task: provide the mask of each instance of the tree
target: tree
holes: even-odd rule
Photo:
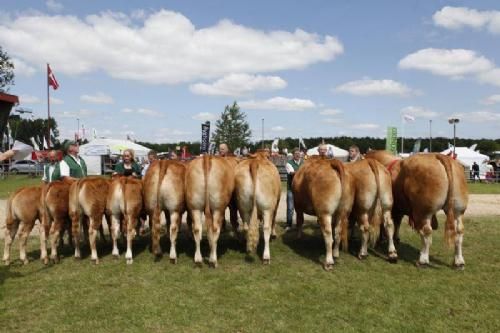
[[[224,110],[221,115],[220,119],[216,120],[216,129],[214,133],[213,141],[218,145],[221,143],[226,143],[232,150],[241,147],[249,146],[251,134],[248,122],[246,120],[246,116],[240,109],[235,100],[232,106],[226,105]]]
[[[9,86],[14,84],[14,66],[9,57],[7,53],[3,51],[2,47],[0,45],[0,92],[6,92],[9,90]]]
[[[11,115],[9,118],[9,124],[11,131],[11,135],[14,140],[18,140],[23,142],[27,144],[31,144],[31,138],[33,137],[36,143],[39,144],[40,148],[43,148],[43,137],[47,138],[47,119],[38,118],[36,119],[24,119],[17,115]],[[58,143],[57,138],[59,134],[57,127],[57,123],[54,118],[50,118],[50,128],[54,135],[51,139],[51,147],[58,147]]]

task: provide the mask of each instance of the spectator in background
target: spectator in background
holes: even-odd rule
[[[471,168],[472,170],[472,180],[476,181],[476,176],[479,181],[480,179],[479,173],[480,171],[479,165],[475,162],[473,162],[473,164]]]
[[[320,157],[327,158],[327,156],[328,148],[326,144],[323,143],[318,146],[318,152]]]
[[[48,153],[48,163],[44,166],[44,170],[43,174],[42,181],[46,183],[50,183],[55,180],[53,177],[54,172],[58,166],[58,160],[57,156],[56,151],[52,150]]]
[[[302,165],[301,154],[299,148],[294,148],[293,153],[293,158],[287,162],[286,166],[287,176],[287,218],[286,222],[285,231],[291,230],[292,225],[292,221],[294,209],[294,202],[292,188],[293,177]]]
[[[147,155],[148,160],[146,164],[144,166],[141,172],[141,176],[143,177],[145,176],[148,169],[153,162],[158,159],[158,157],[156,151],[152,150],[150,150]]]
[[[221,143],[219,146],[219,156],[224,157],[229,156],[230,153],[228,145],[225,143]]]
[[[178,160],[178,156],[176,152],[175,151],[171,151],[173,152],[170,152],[169,157],[170,160]]]
[[[79,156],[79,147],[75,141],[67,141],[64,145],[64,150],[66,154],[63,159],[58,165],[55,170],[52,176],[52,180],[64,179],[65,178],[75,180],[79,178],[87,177],[87,167],[84,159]]]
[[[139,165],[135,160],[135,152],[131,149],[126,149],[123,151],[122,158],[123,160],[116,165],[113,175],[117,175],[130,176],[137,178],[141,178],[141,169]]]
[[[349,148],[348,162],[354,162],[363,159],[358,146],[356,145],[351,145]]]

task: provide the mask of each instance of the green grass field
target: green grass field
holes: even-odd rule
[[[23,186],[28,186],[37,185],[41,184],[41,177],[33,177],[26,175],[10,175],[4,179],[0,179],[0,199],[7,199],[11,193],[15,192],[19,188]]]
[[[182,233],[178,246],[180,262],[176,265],[169,264],[168,256],[156,263],[147,248],[148,238],[139,239],[134,243],[136,256],[133,265],[127,266],[123,257],[118,260],[111,259],[109,243],[100,243],[101,264],[91,265],[86,246],[83,261],[74,261],[70,247],[65,245],[61,263],[45,266],[39,261],[38,240],[31,237],[29,255],[33,261],[24,267],[17,259],[10,267],[0,267],[0,325],[3,332],[284,332],[385,332],[495,332],[500,330],[498,311],[500,307],[500,262],[498,258],[498,243],[500,228],[496,217],[465,220],[466,233],[464,247],[466,270],[458,271],[451,269],[452,251],[443,245],[442,220],[439,232],[435,232],[431,255],[431,267],[423,269],[415,266],[420,244],[420,238],[404,224],[399,249],[400,261],[390,265],[379,252],[372,251],[368,260],[360,261],[350,253],[342,253],[333,271],[325,272],[320,263],[324,258],[324,244],[317,225],[308,225],[304,239],[296,241],[294,233],[288,233],[271,244],[271,266],[264,266],[257,257],[247,258],[242,245],[227,233],[219,242],[219,268],[194,268],[193,259],[194,243]],[[202,251],[204,256],[208,256],[208,245],[204,238]],[[168,251],[168,239],[162,238],[163,251]],[[18,258],[16,241],[12,258]]]

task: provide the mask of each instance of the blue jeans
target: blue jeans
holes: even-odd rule
[[[286,226],[291,227],[292,225],[292,221],[294,210],[294,205],[293,194],[291,190],[288,190],[287,193],[287,215]]]

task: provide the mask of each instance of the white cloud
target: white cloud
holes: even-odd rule
[[[478,79],[480,82],[489,84],[494,85],[500,87],[500,68],[496,68],[482,73],[478,75]]]
[[[37,70],[33,67],[29,65],[20,59],[16,58],[11,58],[12,62],[14,66],[14,71],[15,75],[25,76],[29,77],[33,75],[36,71]]]
[[[201,95],[237,96],[245,95],[255,91],[265,91],[281,89],[285,88],[287,85],[286,81],[276,76],[267,76],[243,74],[230,74],[210,84],[202,83],[197,83],[190,86],[191,92]]]
[[[332,124],[338,124],[342,123],[342,120],[335,118],[327,118],[321,121],[327,123]]]
[[[164,117],[164,114],[158,111],[153,110],[144,108],[133,109],[129,108],[125,108],[121,110],[121,112],[126,113],[133,113],[137,114],[142,115],[153,117]]]
[[[435,25],[454,30],[460,29],[466,27],[470,27],[476,29],[481,29],[486,27],[491,33],[500,34],[500,11],[481,11],[464,7],[453,7],[447,6],[444,7],[433,15],[433,20]]]
[[[286,129],[282,126],[275,126],[271,128],[272,131],[277,132],[281,132],[285,130]]]
[[[381,126],[380,125],[371,123],[359,123],[361,124],[357,124],[351,125],[351,128],[355,129],[370,130],[377,129]]]
[[[101,92],[99,92],[94,95],[87,95],[87,94],[80,96],[80,100],[87,103],[96,104],[114,104],[114,101],[112,97]]]
[[[59,112],[55,113],[60,117],[65,118],[75,118],[73,119],[80,118],[85,118],[93,116],[97,113],[96,112],[91,110],[85,109],[81,109],[78,111],[67,111]]]
[[[403,69],[414,69],[428,71],[434,74],[456,78],[469,74],[478,74],[493,69],[494,65],[491,61],[471,50],[461,49],[441,49],[427,48],[408,55],[399,61],[399,67]]]
[[[327,116],[332,116],[337,115],[342,113],[342,111],[338,109],[333,109],[329,108],[331,109],[325,109],[319,112],[320,115]]]
[[[201,112],[197,114],[192,116],[191,118],[195,120],[202,121],[212,121],[218,118],[217,117],[217,116],[211,113],[207,112]]]
[[[487,105],[491,105],[500,103],[500,94],[495,94],[497,95],[492,95],[486,98],[481,101],[481,104]]]
[[[364,79],[348,82],[341,85],[335,88],[335,91],[339,92],[348,93],[354,95],[360,96],[381,95],[393,95],[406,96],[417,93],[404,84],[396,81],[386,79],[382,80],[374,80],[367,78]]]
[[[47,8],[52,11],[56,12],[61,11],[64,7],[62,4],[54,0],[47,0],[46,3]]]
[[[327,35],[323,36],[298,29],[292,32],[279,30],[265,31],[243,26],[226,19],[211,26],[197,29],[188,18],[179,13],[165,10],[160,10],[146,15],[142,22],[133,22],[128,15],[108,11],[81,19],[75,16],[56,15],[52,16],[38,13],[22,13],[10,20],[0,22],[0,43],[13,55],[31,64],[42,66],[44,59],[50,59],[57,67],[54,72],[74,75],[102,70],[115,78],[134,80],[157,84],[174,84],[193,81],[214,79],[233,73],[253,73],[300,69],[319,62],[331,61],[343,52],[343,46],[337,38]],[[135,12],[133,18],[141,17]]]
[[[416,106],[409,106],[402,108],[401,111],[400,111],[402,115],[410,115],[415,117],[416,118],[433,118],[439,115],[440,114],[436,112],[422,107]]]
[[[19,100],[20,104],[38,104],[42,102],[38,97],[30,95],[24,95],[24,94],[19,96]]]
[[[291,98],[279,97],[275,97],[265,100],[251,100],[239,102],[240,107],[243,108],[258,110],[270,110],[293,111],[302,111],[308,109],[314,108],[316,107],[315,103],[310,100],[306,99]]]
[[[459,113],[452,115],[452,117],[457,118],[458,118],[462,121],[472,122],[477,123],[500,123],[500,113],[487,110],[479,110],[481,111],[477,111],[465,113]]]

